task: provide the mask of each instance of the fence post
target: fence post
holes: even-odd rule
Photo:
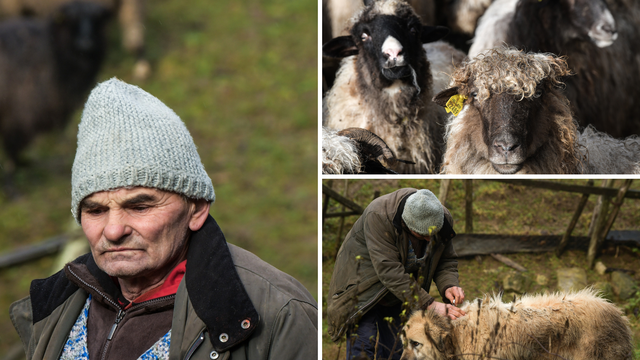
[[[600,196],[600,207],[595,209],[598,211],[594,211],[595,217],[595,224],[593,224],[592,231],[590,235],[590,242],[588,252],[588,263],[589,269],[593,267],[596,255],[598,248],[598,241],[600,234],[603,230],[606,224],[607,220],[607,215],[609,207],[609,202],[610,196]],[[613,183],[613,179],[607,179],[603,182],[604,187],[610,187]]]
[[[566,231],[563,236],[562,240],[556,249],[556,256],[560,257],[566,246],[573,230],[582,213],[590,194],[585,192],[582,196],[575,213],[574,214]],[[587,185],[593,186],[594,181],[589,179]]]
[[[463,180],[465,191],[465,233],[473,233],[472,203],[473,193],[473,184],[471,178]]]

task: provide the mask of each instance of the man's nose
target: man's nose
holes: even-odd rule
[[[126,236],[131,234],[132,229],[126,222],[123,215],[119,214],[110,214],[108,222],[103,231],[105,238],[110,241],[117,241]]]

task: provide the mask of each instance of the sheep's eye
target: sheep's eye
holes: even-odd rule
[[[477,92],[473,91],[475,92],[471,92],[470,94],[472,98],[473,97],[476,98],[477,96]]]
[[[370,40],[370,35],[365,32],[363,32],[361,36],[362,41],[364,42]]]
[[[417,32],[418,32],[416,27],[411,27],[410,29],[410,33],[413,35],[417,34]]]
[[[534,93],[534,98],[539,98],[543,93],[543,89],[541,88],[537,88],[535,94]]]
[[[410,341],[410,343],[411,347],[415,348],[419,348],[417,347],[421,346],[421,343],[414,341]]]

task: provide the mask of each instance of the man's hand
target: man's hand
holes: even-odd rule
[[[463,302],[465,297],[464,292],[461,287],[454,286],[449,288],[445,291],[445,297],[450,300],[451,303],[455,306],[459,306]]]
[[[467,314],[460,309],[452,305],[434,301],[431,305],[428,306],[428,309],[433,309],[437,313],[442,316],[447,316],[452,319],[456,319]]]

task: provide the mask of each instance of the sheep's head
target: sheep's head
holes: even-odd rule
[[[99,52],[103,51],[104,33],[107,22],[111,17],[111,11],[102,5],[90,2],[75,1],[59,7],[51,16],[50,20],[51,26],[55,29],[54,36],[58,42],[66,45],[65,48],[72,49],[79,52],[86,53]]]
[[[452,327],[450,320],[437,314],[431,310],[426,311],[418,311],[412,314],[404,328],[401,336],[404,347],[401,360],[437,360],[450,358],[454,353],[453,345],[451,337]]]
[[[483,53],[472,59],[467,59],[454,73],[450,88],[441,92],[434,97],[434,102],[444,107],[450,99],[459,99],[463,105],[461,113],[457,117],[464,123],[465,131],[476,133],[474,138],[479,154],[489,160],[496,171],[503,174],[514,174],[522,169],[527,159],[533,155],[552,138],[566,144],[562,148],[572,149],[575,138],[575,127],[566,97],[560,93],[563,77],[571,74],[564,59],[553,55],[545,54],[526,53],[512,49],[494,49]]]
[[[556,22],[560,21],[564,23],[562,27],[563,31],[561,35],[566,43],[572,39],[581,39],[593,42],[597,47],[606,47],[612,44],[618,37],[615,20],[607,6],[605,0],[526,0],[520,2],[519,5],[522,9],[521,15],[526,18],[535,10],[531,7],[537,7],[539,11],[543,14],[543,21],[550,22]],[[532,34],[526,34],[526,36],[532,36]]]
[[[323,46],[323,55],[331,57],[343,57],[358,54],[366,60],[366,66],[372,71],[379,71],[383,77],[390,81],[415,76],[415,69],[419,62],[425,59],[425,54],[421,44],[438,40],[448,33],[448,29],[443,27],[424,26],[409,4],[401,0],[365,0],[365,8],[352,19],[353,24],[350,30],[351,35],[334,38]]]

